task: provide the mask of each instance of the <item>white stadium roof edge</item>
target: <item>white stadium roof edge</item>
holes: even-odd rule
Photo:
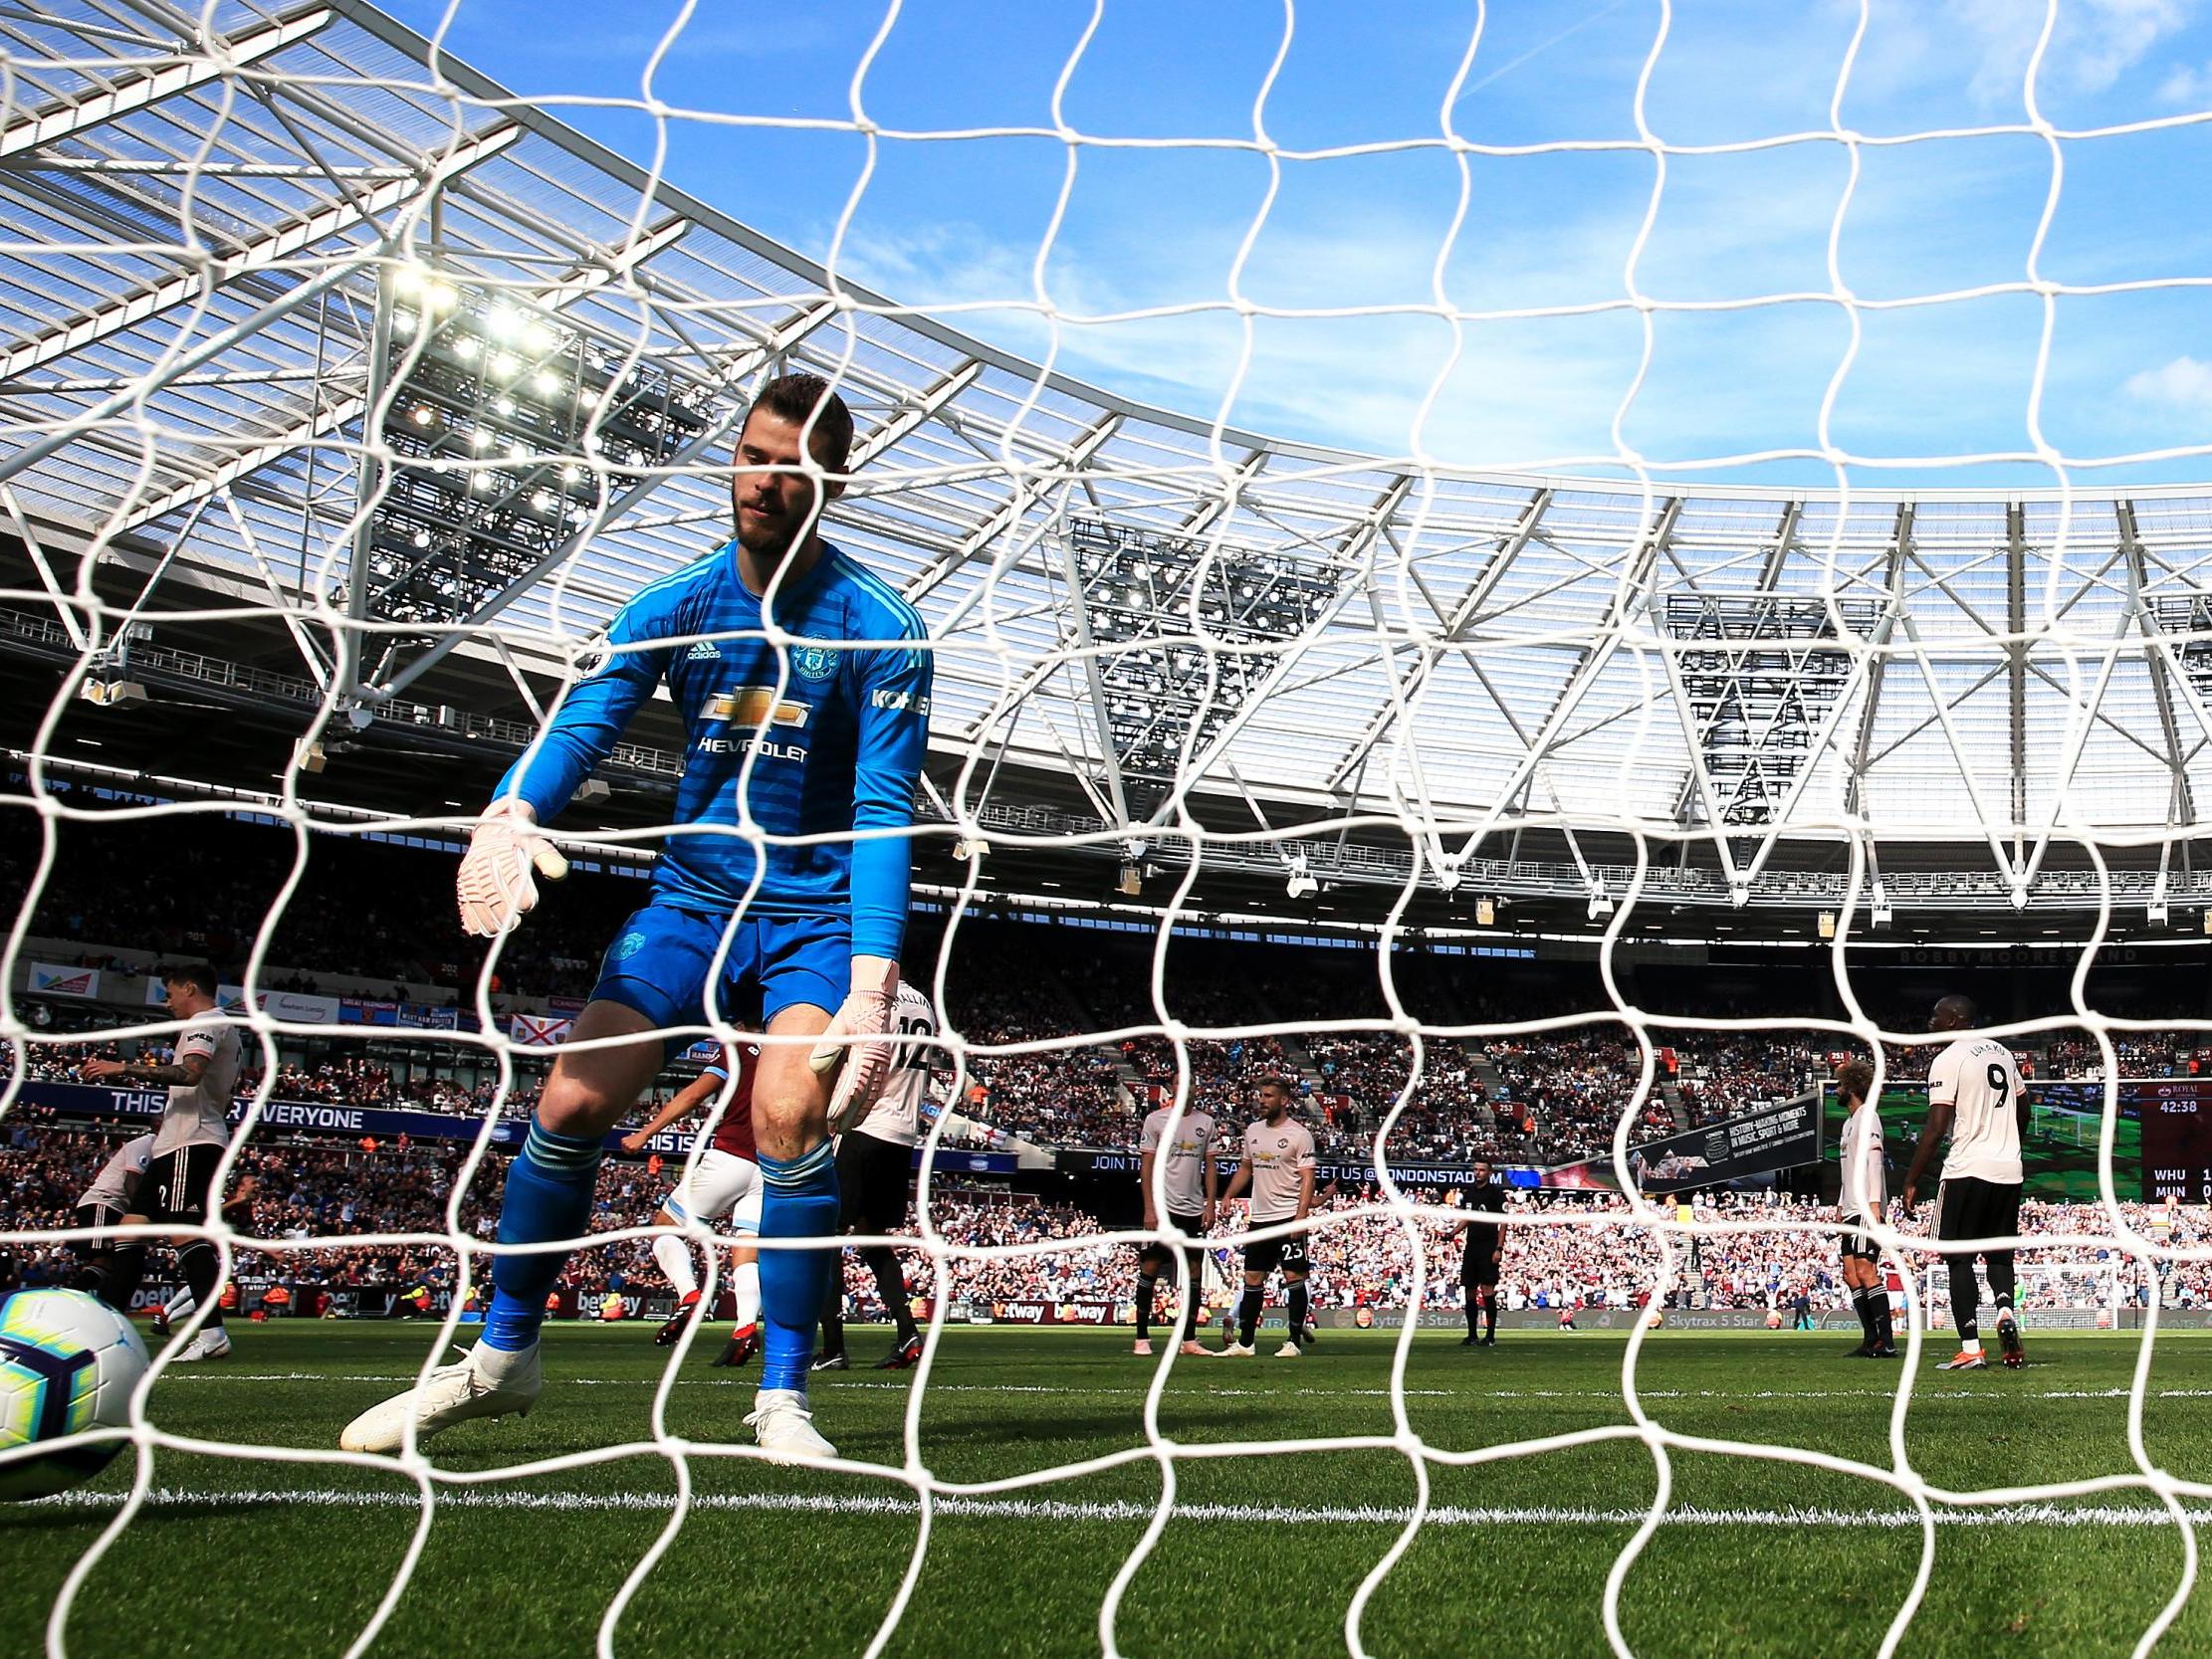
[[[833,536],[916,602],[939,645],[932,740],[944,750],[1077,774],[1111,827],[1173,821],[1178,799],[1158,784],[1162,709],[1187,788],[1311,825],[1327,817],[1418,817],[1431,861],[1498,850],[1494,832],[1529,826],[1702,838],[1741,897],[1776,837],[1950,846],[1987,896],[2043,899],[2052,847],[2078,840],[2186,846],[2212,766],[2212,486],[2112,493],[1833,493],[1516,477],[1422,468],[1210,426],[1053,375],[830,274],[505,93],[361,0],[216,9],[221,51],[189,47],[199,20],[158,0],[59,0],[0,20],[14,94],[0,131],[0,195],[11,249],[0,261],[0,507],[32,551],[162,563],[210,604],[328,605],[348,574],[380,274],[431,255],[442,277],[522,298],[695,387],[718,418],[777,363],[834,374],[858,420],[864,469],[829,515]],[[726,474],[679,466],[497,599],[501,635],[461,633],[461,652],[556,668],[637,588],[695,558],[727,519]],[[1212,660],[1212,714],[1194,722],[1175,685]],[[2173,902],[2207,887],[2174,856]],[[1206,616],[1214,652],[1176,650]]]

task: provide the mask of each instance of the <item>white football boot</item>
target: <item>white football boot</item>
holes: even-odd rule
[[[812,1427],[812,1416],[805,1394],[794,1389],[762,1389],[757,1392],[756,1409],[743,1420],[756,1431],[758,1445],[776,1462],[793,1462],[803,1457],[834,1458],[836,1449]]]
[[[172,1364],[226,1358],[232,1355],[233,1346],[224,1327],[213,1326],[204,1328],[171,1359]]]
[[[508,1357],[496,1377],[479,1358],[482,1348],[470,1348],[459,1361],[434,1369],[419,1387],[397,1394],[355,1417],[340,1435],[340,1448],[354,1452],[389,1453],[400,1450],[407,1422],[412,1418],[418,1445],[459,1421],[476,1417],[527,1416],[543,1388],[538,1347],[534,1347]]]

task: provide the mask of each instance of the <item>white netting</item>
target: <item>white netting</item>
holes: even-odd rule
[[[2151,1454],[2142,1429],[2159,1310],[2212,1250],[2122,1199],[2120,1093],[2066,1118],[2076,1147],[2094,1142],[2097,1201],[2043,1218],[2034,1281],[2071,1307],[2141,1309],[2126,1475],[1945,1490],[1908,1455],[1905,1429],[1926,1341],[1918,1270],[1883,1465],[1668,1427],[1665,1391],[1640,1385],[1648,1326],[1635,1320],[1619,1377],[1629,1422],[1468,1450],[1443,1447],[1416,1428],[1406,1373],[1453,1209],[1404,1183],[1406,1133],[1445,1143],[1504,1134],[1461,1088],[1478,1041],[1632,1082],[1498,1151],[1629,1158],[1660,1097],[1659,1053],[1749,1041],[1777,1020],[1656,1010],[1624,984],[1625,948],[1656,927],[1665,939],[1718,938],[1746,905],[1825,915],[1841,1018],[1792,1017],[1790,1043],[1871,1054],[1885,1075],[1916,1038],[1862,999],[1853,964],[1868,928],[1918,902],[1940,937],[1978,940],[1975,901],[2071,928],[2067,997],[2003,1032],[2065,1033],[2119,1076],[2118,1043],[2162,1027],[2093,1006],[2089,975],[2117,906],[2161,918],[2211,892],[2174,853],[2212,750],[2201,648],[2212,500],[2147,486],[2131,495],[2083,482],[2198,465],[2212,445],[2053,443],[2048,398],[2065,303],[2174,297],[2205,283],[2172,271],[2056,279],[2045,269],[2070,154],[2200,125],[2190,112],[2062,125],[2046,115],[2055,47],[2130,60],[2167,31],[2117,5],[2061,10],[2019,41],[1972,36],[1978,74],[2018,88],[2018,110],[1862,131],[1850,104],[1870,49],[1881,77],[1919,28],[1865,4],[1823,61],[1826,121],[1721,140],[1671,140],[1650,109],[1677,19],[1650,13],[1615,137],[1468,135],[1468,100],[1518,64],[1482,12],[1452,50],[1434,118],[1384,138],[1292,145],[1271,135],[1271,102],[1310,20],[1286,3],[1257,64],[1247,130],[1185,138],[1087,126],[1069,104],[1114,10],[1075,30],[1040,118],[921,127],[878,121],[879,73],[913,25],[893,4],[849,81],[849,109],[703,108],[663,101],[697,24],[690,7],[658,41],[634,93],[513,98],[355,2],[266,19],[246,8],[53,8],[7,26],[8,327],[1,504],[21,555],[10,557],[9,647],[67,666],[37,721],[21,721],[15,817],[35,819],[5,958],[11,1107],[41,1066],[111,1038],[160,1040],[163,1022],[42,1029],[26,1013],[69,948],[130,941],[38,931],[57,863],[77,837],[252,810],[293,834],[289,868],[254,918],[240,1016],[259,1050],[259,1082],[225,1162],[226,1178],[268,1124],[289,1053],[325,1030],[265,1002],[294,901],[338,836],[410,838],[455,852],[496,770],[397,810],[407,771],[470,777],[456,756],[533,741],[617,608],[722,535],[729,442],[749,393],[784,366],[832,377],[861,421],[851,487],[828,532],[916,603],[938,664],[918,844],[963,865],[923,877],[938,954],[907,964],[948,1014],[953,1107],[931,1126],[932,1158],[991,1082],[1089,1068],[1098,1111],[1082,1128],[1119,1117],[1111,1049],[1163,1044],[1175,1100],[1216,1102],[1245,1076],[1227,1045],[1334,1046],[1385,1081],[1348,1132],[1377,1164],[1375,1192],[1326,1214],[1319,1253],[1348,1282],[1388,1254],[1403,1272],[1377,1322],[1400,1315],[1387,1433],[1199,1445],[1159,1429],[1175,1349],[1150,1374],[1140,1443],[1082,1462],[958,1482],[935,1472],[922,1408],[961,1277],[1077,1253],[1063,1237],[982,1243],[925,1158],[911,1239],[934,1278],[900,1465],[838,1463],[919,1505],[902,1582],[868,1652],[899,1632],[940,1509],[1154,1465],[1160,1490],[1099,1610],[1101,1643],[1176,1513],[1188,1459],[1381,1449],[1404,1457],[1416,1499],[1348,1603],[1347,1646],[1364,1654],[1369,1602],[1431,1519],[1431,1474],[1613,1440],[1649,1450],[1658,1492],[1602,1596],[1616,1651],[1631,1652],[1621,1608],[1638,1557],[1671,1513],[1672,1457],[1712,1453],[1849,1475],[1912,1506],[1921,1555],[1880,1650],[1911,1627],[1935,1559],[1937,1514],[2149,1493],[2174,1518],[2183,1569],[2137,1650],[2164,1632],[2197,1577],[2184,1500],[2212,1494]],[[1097,996],[1098,1027],[980,1037],[952,981],[954,943],[1000,864],[1057,893],[1072,868],[1143,902],[1106,912],[1150,935],[1150,979]],[[884,300],[850,278],[886,158],[1025,141],[1050,148],[1057,186],[1012,287]],[[2016,273],[1865,294],[1846,277],[1855,200],[1872,156],[2014,141],[2038,150],[2043,203]],[[1825,228],[1825,280],[1679,298],[1646,273],[1678,173],[1781,152],[1841,157]],[[1446,203],[1415,296],[1281,299],[1254,285],[1288,181],[1333,165],[1418,155]],[[1060,233],[1093,172],[1154,156],[1237,156],[1265,174],[1214,287],[1160,301],[1128,275],[1088,283]],[[1478,171],[1523,159],[1649,166],[1617,286],[1602,296],[1471,304],[1459,261],[1495,234]],[[2020,439],[1863,448],[1841,440],[1871,322],[1937,321],[2016,300]],[[1381,896],[1358,936],[1371,949],[1382,1010],[1276,1016],[1217,989],[1185,995],[1171,982],[1178,926],[1240,910],[1308,918],[1321,883]],[[1397,944],[1480,935],[1453,895],[1508,895],[1605,920],[1597,957],[1606,1001],[1566,1010],[1440,1008],[1402,987]],[[482,1029],[414,1033],[495,1074],[440,1226],[388,1235],[250,1237],[212,1228],[227,1266],[381,1244],[450,1253],[461,1274],[424,1371],[459,1327],[461,1291],[484,1275],[480,1169],[554,1009],[517,1009],[500,980],[504,951],[476,963],[464,994]],[[1664,325],[1806,308],[1842,324],[1815,380],[1814,420],[1705,443],[1695,404],[1653,389]],[[690,132],[763,145],[818,133],[856,147],[821,269],[661,184],[671,145]],[[1633,1190],[1618,1204],[1514,1213],[1521,1257],[1601,1253],[1613,1285],[1657,1298],[1736,1236],[1820,1240],[1840,1229],[1813,1211],[1682,1211]],[[688,1336],[631,1444],[466,1473],[410,1450],[397,1462],[420,1496],[419,1527],[351,1652],[367,1651],[408,1588],[441,1503],[636,1452],[664,1459],[677,1487],[666,1528],[607,1603],[597,1641],[614,1652],[632,1595],[683,1535],[699,1460],[757,1458],[668,1429]],[[1605,405],[1611,441],[1523,449],[1474,417],[1512,364],[1500,331],[1615,317],[1628,324]],[[1252,437],[1247,383],[1267,383],[1277,327],[1342,329],[1337,379],[1307,388],[1324,404],[1375,336],[1390,354],[1387,440],[1328,448]],[[76,745],[80,709],[200,688],[212,708],[283,740],[279,786],[247,785],[245,748],[120,766]],[[1212,406],[1188,420],[1057,375],[1114,368],[1116,329],[1156,354],[1220,319],[1230,342]],[[611,826],[560,828],[570,852],[630,870],[679,767],[665,721],[611,757]],[[128,1437],[138,1457],[128,1498],[69,1574],[46,1641],[59,1653],[80,1591],[152,1493],[156,1450],[392,1467],[335,1452],[208,1444],[164,1430],[140,1393]],[[645,118],[639,168],[558,127],[617,107]],[[2144,395],[2202,396],[2193,357],[2143,364]],[[1882,488],[1865,480],[1975,469],[1957,497]],[[1826,471],[1819,487],[1704,487],[1786,464]],[[462,338],[483,360],[457,402],[432,370]],[[981,345],[945,325],[973,312],[1039,360]],[[1898,1262],[1925,1263],[1925,1238],[1902,1224],[1878,1231]],[[42,1249],[83,1235],[20,1228],[0,1243]],[[1648,406],[1688,429],[1678,448],[1649,436]],[[635,1225],[590,1235],[595,1248],[651,1236]]]

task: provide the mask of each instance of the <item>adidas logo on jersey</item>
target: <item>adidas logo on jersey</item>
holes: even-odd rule
[[[692,643],[686,655],[686,661],[708,660],[719,661],[723,656],[718,642],[710,640],[699,640]]]

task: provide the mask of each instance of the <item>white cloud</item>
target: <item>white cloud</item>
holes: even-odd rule
[[[1876,17],[1854,75],[1847,115],[1872,131],[1959,121],[2017,119],[2023,112],[2027,74],[2044,21],[2044,6],[2019,0],[1876,0]],[[2128,102],[2145,100],[2156,81],[2166,79],[2176,58],[2202,59],[2201,45],[2182,42],[2204,15],[2204,0],[2070,0],[2060,7],[2051,42],[2041,61],[2037,92],[2044,114],[2064,125],[2123,117]],[[2123,84],[2132,75],[2142,76],[2141,92]]]
[[[2095,94],[2109,89],[2162,41],[2184,28],[2191,20],[2193,0],[2083,0],[2061,9],[2050,48],[2045,53],[2040,73],[2049,85],[2074,93]],[[1992,105],[2020,102],[2042,20],[2039,8],[2022,7],[2016,0],[1953,0],[1950,12],[1981,57],[1972,87],[1977,100]]]
[[[2184,354],[2173,358],[2156,368],[2138,371],[2124,382],[2123,391],[2130,399],[2178,410],[2212,413],[2212,363]]]
[[[2160,85],[2155,96],[2159,103],[2177,106],[2202,106],[2212,95],[2212,67],[2201,68],[2184,65],[2174,69]]]

